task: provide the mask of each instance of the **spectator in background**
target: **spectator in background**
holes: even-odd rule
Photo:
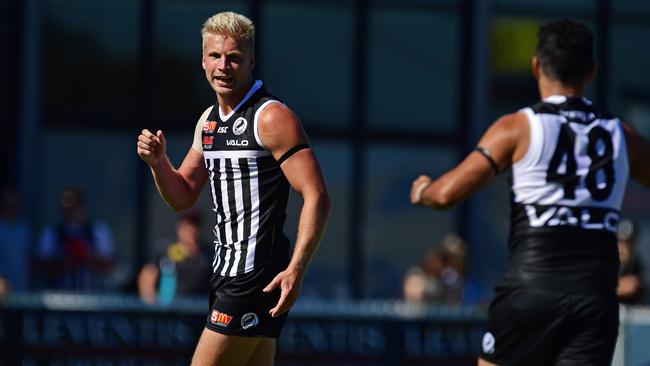
[[[404,297],[406,301],[417,303],[432,303],[457,304],[462,301],[463,287],[463,277],[465,253],[465,242],[455,234],[447,234],[439,244],[428,249],[422,264],[410,268],[405,275],[403,286]]]
[[[66,188],[59,194],[59,206],[61,214],[61,221],[46,228],[43,233],[36,252],[37,274],[41,286],[46,288],[84,292],[90,292],[106,290],[105,280],[113,266],[114,260],[114,245],[112,232],[107,224],[101,221],[91,221],[86,218],[84,206],[84,198],[81,190],[74,188]]]
[[[0,294],[10,292],[23,292],[28,290],[29,283],[30,259],[31,250],[30,245],[29,230],[25,221],[20,218],[20,200],[18,192],[14,189],[10,188],[3,188],[0,195]]]
[[[627,305],[644,304],[644,292],[645,288],[643,278],[643,273],[644,269],[640,259],[636,256],[635,249],[636,232],[634,223],[628,219],[622,219],[618,228],[618,247],[620,264],[619,275],[619,280],[617,290],[617,294],[620,302]]]
[[[448,234],[441,240],[440,245],[448,256],[448,267],[457,273],[462,277],[466,276],[465,273],[467,250],[467,243],[458,235],[451,233]]]
[[[176,297],[191,295],[196,296],[204,296],[208,288],[208,284],[213,270],[205,257],[199,241],[199,219],[196,214],[192,213],[180,217],[176,225],[176,241],[167,247],[164,254],[154,263],[148,263],[141,270],[138,277],[138,293],[143,302],[165,304],[170,302]]]

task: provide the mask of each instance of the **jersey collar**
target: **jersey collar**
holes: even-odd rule
[[[244,97],[232,110],[227,116],[223,114],[220,105],[218,108],[219,116],[222,122],[224,122],[228,120],[255,92],[262,87],[263,82],[260,80],[255,80],[255,82],[248,92]]]
[[[565,102],[569,99],[571,98],[580,99],[587,105],[592,105],[591,101],[585,97],[578,97],[562,95],[552,95],[543,99],[544,102],[552,104],[561,104]]]

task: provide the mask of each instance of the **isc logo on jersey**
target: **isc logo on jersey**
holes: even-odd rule
[[[217,133],[222,134],[228,133],[227,132],[228,126],[222,126],[218,128]]]

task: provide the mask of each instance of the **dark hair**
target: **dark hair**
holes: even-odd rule
[[[541,65],[542,71],[546,77],[560,82],[565,85],[575,86],[583,84],[593,64],[593,31],[584,23],[569,19],[563,19],[546,23],[540,27],[536,54]]]

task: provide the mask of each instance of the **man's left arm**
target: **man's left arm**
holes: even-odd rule
[[[260,115],[258,123],[258,131],[261,141],[279,163],[282,170],[292,188],[302,196],[303,203],[298,226],[298,232],[294,249],[290,262],[286,269],[278,274],[263,291],[270,292],[278,286],[281,290],[280,299],[275,307],[268,312],[275,318],[289,310],[298,297],[306,270],[317,249],[325,228],[330,209],[330,202],[320,168],[317,159],[308,144],[308,139],[297,117],[291,110],[281,103],[272,103],[266,107]]]

